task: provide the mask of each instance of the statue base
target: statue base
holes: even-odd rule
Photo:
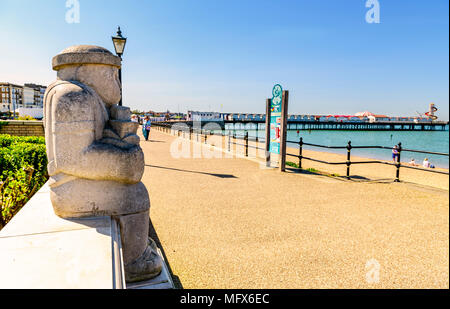
[[[161,252],[158,247],[157,251],[159,255],[162,259],[162,270],[160,274],[156,277],[152,279],[140,282],[132,283],[127,283],[126,286],[127,289],[173,289],[175,288],[166,263]]]

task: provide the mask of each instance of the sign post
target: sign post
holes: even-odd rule
[[[270,152],[274,154],[280,154],[281,133],[281,129],[282,95],[283,91],[281,85],[278,84],[274,86],[272,93],[273,95],[271,102],[270,126]]]
[[[266,165],[270,167],[270,155],[271,153],[279,155],[280,170],[285,172],[286,147],[288,104],[288,91],[283,91],[282,86],[278,84],[274,86],[272,93],[273,98],[267,100],[266,117],[266,151],[268,152],[266,155]]]
[[[280,156],[281,156],[280,161],[280,170],[281,172],[285,172],[286,159],[287,133],[287,127],[288,109],[289,91],[283,91],[282,98],[282,105],[281,126],[281,140],[280,145],[281,143]]]
[[[271,123],[271,99],[267,99],[266,102],[266,114],[265,125],[266,129],[265,144],[266,165],[266,167],[270,167],[271,163],[270,147],[271,141],[271,137],[270,139],[271,133],[270,125]]]

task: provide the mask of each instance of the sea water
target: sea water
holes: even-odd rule
[[[346,146],[350,140],[353,146],[382,146],[391,148],[399,143],[402,143],[402,148],[406,149],[444,153],[449,154],[449,131],[375,131],[337,130],[296,130],[288,130],[287,137],[288,141],[298,142],[297,143],[288,143],[288,147],[299,148],[298,141],[302,137],[304,143],[316,144],[327,146]],[[449,168],[449,156],[444,156],[403,151],[401,157],[401,162],[408,162],[414,157],[416,164],[422,164],[424,158],[428,158],[431,163],[437,167],[442,168]],[[388,149],[352,149],[351,155],[382,160],[392,160],[392,151]],[[247,131],[250,137],[258,136],[261,140],[265,139],[264,125],[259,125],[258,131],[255,125],[249,126],[247,130],[240,129],[235,131],[237,136],[243,136]],[[311,150],[344,154],[348,153],[346,149],[327,149],[308,146],[304,146],[304,149]],[[224,134],[228,134],[228,129]]]

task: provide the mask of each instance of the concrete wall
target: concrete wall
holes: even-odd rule
[[[94,217],[79,219],[62,219],[55,214],[50,198],[49,184],[47,182],[0,232],[0,263],[2,272],[0,278],[0,289],[169,289],[173,289],[174,285],[165,261],[162,273],[154,279],[140,283],[126,284],[123,266],[122,244],[120,240],[120,226],[116,219],[109,217]],[[157,252],[162,256],[161,251]]]
[[[7,134],[15,136],[44,136],[44,129],[42,121],[19,121],[13,120],[1,121],[0,119],[0,134]]]

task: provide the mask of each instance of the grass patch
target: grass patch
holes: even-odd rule
[[[322,173],[322,172],[316,169],[312,168],[305,169],[309,172],[316,173]]]
[[[297,163],[289,162],[290,161],[286,162],[286,165],[292,167],[298,168],[298,165],[296,164]]]
[[[338,174],[334,173],[328,173],[320,171],[314,168],[308,168],[306,169],[302,169],[300,170],[306,171],[312,173],[318,174],[330,177],[342,177]],[[298,168],[299,168],[299,165],[293,162],[288,161],[287,163],[286,161],[286,165],[291,167]]]

